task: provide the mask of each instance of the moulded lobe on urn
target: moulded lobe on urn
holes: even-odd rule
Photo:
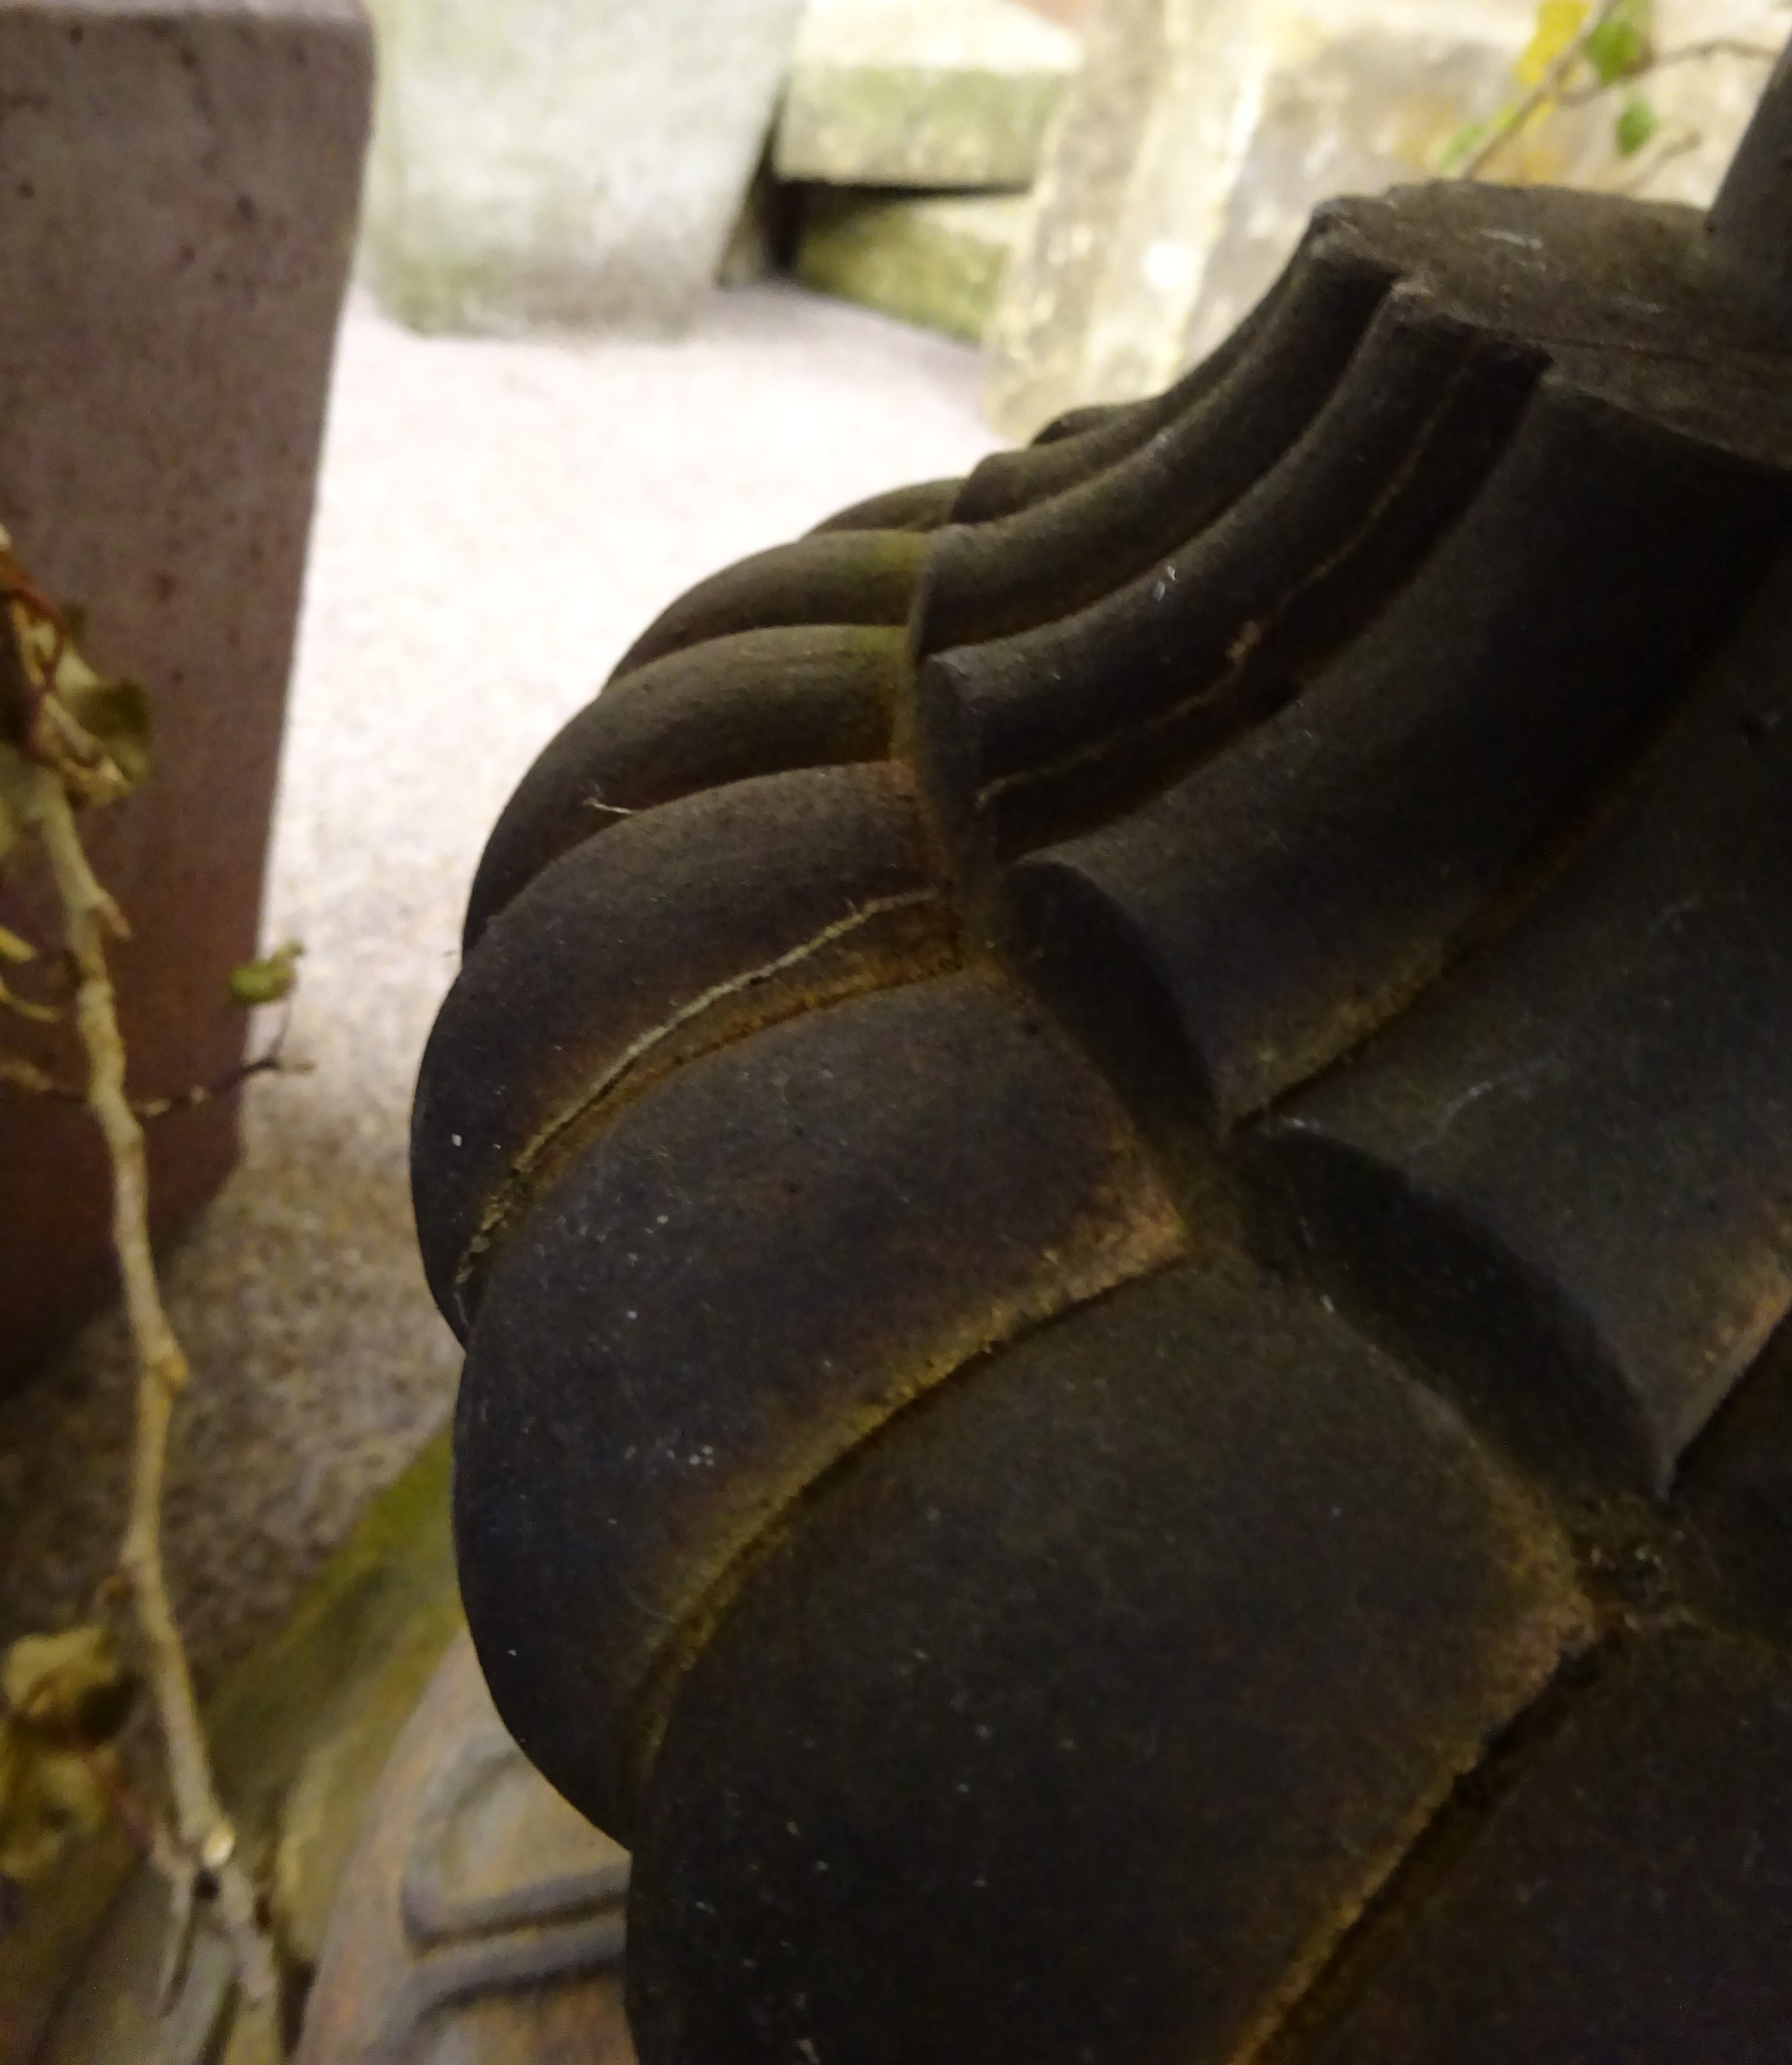
[[[808,1013],[688,1064],[627,1106],[587,1143],[529,1211],[492,1264],[469,1344],[456,1428],[455,1529],[466,1610],[498,1707],[533,1762],[599,1826],[627,1841],[665,1700],[740,1574],[783,1527],[802,1524],[801,1503],[816,1480],[887,1418],[1003,1340],[1179,1253],[1181,1227],[1112,1095],[1023,997],[993,972],[973,972],[914,983]]]
[[[1574,858],[1508,933],[1452,973],[1344,1068],[1284,1103],[1262,1132],[1266,1174],[1348,1295],[1368,1276],[1429,1356],[1451,1355],[1472,1391],[1520,1425],[1544,1459],[1594,1457],[1661,1493],[1681,1458],[1792,1309],[1792,1102],[1784,1093],[1785,1028],[1792,1020],[1792,847],[1785,834],[1792,785],[1792,736],[1753,721],[1792,669],[1792,552],[1782,552],[1774,572],[1645,766]]]
[[[996,859],[1065,837],[1164,786],[1168,771],[1202,760],[1293,701],[1330,657],[1375,619],[1476,493],[1503,446],[1543,362],[1536,350],[1479,333],[1404,287],[1383,299],[1334,387],[1290,446],[1227,507],[1140,574],[1083,608],[1014,634],[948,649],[923,662],[917,682],[917,728],[930,787],[961,835],[987,845]]]
[[[1791,1671],[1783,1655],[1732,1639],[1689,1633],[1649,1639],[1615,1663],[1497,1807],[1453,1873],[1326,2035],[1302,2054],[1322,2065],[1507,2065],[1511,2059],[1623,2059],[1627,2065],[1678,2065],[1689,2057],[1722,2059],[1727,2065],[1770,2065],[1783,2055],[1786,2023],[1787,1828],[1792,1827]]]
[[[1773,447],[1735,397],[1778,341],[1756,310],[1713,289],[1696,213],[1571,193],[1509,192],[1467,186],[1416,189],[1323,210],[1281,282],[1229,346],[1181,386],[1172,411],[1148,405],[1015,461],[1062,466],[1080,447],[1110,447],[1090,468],[974,523],[963,519],[991,460],[965,484],[955,523],[937,534],[915,600],[910,637],[918,663],[914,750],[935,806],[971,866],[1061,839],[1149,796],[1305,692],[1394,604],[1433,549],[1477,517],[1484,485],[1506,479],[1496,464],[1526,430],[1530,391],[1542,374],[1672,435],[1717,446],[1737,465]],[[1686,390],[1715,362],[1729,394],[1711,414]],[[1505,546],[1518,552],[1524,516],[1507,503]],[[1593,552],[1581,564],[1594,580],[1608,574]]]
[[[1399,594],[1296,701],[1138,811],[1020,863],[1012,877],[1025,932],[1064,962],[1073,983],[1077,930],[1109,921],[1146,946],[1188,1054],[1193,1087],[1222,1127],[1259,1109],[1349,1049],[1432,980],[1471,925],[1540,866],[1671,712],[1713,636],[1726,627],[1792,516],[1792,480],[1648,422],[1552,374],[1538,390],[1479,496]]]
[[[757,1028],[835,999],[951,965],[954,922],[938,889],[907,778],[894,766],[870,766],[801,770],[738,782],[643,812],[551,863],[487,927],[443,1004],[421,1067],[413,1120],[413,1169],[419,1244],[438,1304],[464,1337],[494,1256],[593,1131],[669,1069]]]
[[[1399,283],[1443,321],[1471,329],[1483,344],[1546,357],[1556,341],[1667,357],[1725,346],[1776,348],[1772,325],[1734,297],[1715,293],[1695,212],[1671,208],[1644,209],[1609,196],[1459,184],[1398,190],[1382,200],[1335,202],[1321,208],[1280,279],[1229,340],[1161,396],[1104,413],[1084,429],[985,461],[967,478],[934,546],[916,600],[912,633],[918,657],[1047,624],[1139,577],[1231,505],[1294,446],[1343,374],[1382,299]]]
[[[1682,1455],[1792,1307],[1782,1242],[1792,1157],[1770,1058],[1786,1020],[1782,738],[1752,714],[1774,702],[1792,621],[1792,386],[1750,317],[1692,296],[1695,224],[1645,219],[1639,261],[1661,296],[1667,341],[1640,353],[1602,332],[1596,308],[1511,411],[1491,464],[1428,554],[1296,693],[1131,812],[1023,857],[1003,875],[1007,951],[1131,1092],[1148,1129],[1195,1118],[1257,1192],[1281,1249],[1548,1470],[1665,1489]],[[952,697],[960,803],[1013,826],[1030,786],[1057,810],[1108,750],[1094,721],[1101,609],[1112,611],[1120,701],[1161,694],[1116,600],[1027,635],[946,654],[922,671],[919,707]],[[1196,580],[1164,617],[1225,624],[1223,588]],[[1084,660],[1027,697],[1026,659],[1003,649]],[[1207,567],[1249,497],[1182,560]],[[1699,340],[1733,316],[1745,349]],[[1003,772],[971,795],[971,753]],[[1403,286],[1375,320],[1391,337]]]
[[[1250,2054],[1333,1950],[1487,1740],[1531,1700],[1585,1627],[1560,1542],[1454,1418],[1318,1304],[1270,1279],[1187,1266],[1125,1287],[996,1354],[882,1429],[826,1481],[750,1574],[681,1685],[636,1821],[628,1981],[631,2021],[644,2065],[837,2056],[876,2065],[951,2052],[986,2065],[1207,2065]]]
[[[569,721],[539,757],[506,805],[486,844],[470,895],[462,945],[470,952],[488,923],[551,860],[633,816],[706,789],[793,770],[885,759],[904,666],[904,633],[894,627],[803,624],[726,634],[645,665],[612,683]]]
[[[934,535],[915,602],[910,640],[918,661],[938,651],[1027,628],[1089,603],[1143,572],[1222,513],[1298,436],[1332,390],[1390,282],[1385,265],[1359,264],[1322,245],[1298,268],[1293,288],[1277,301],[1253,350],[1241,354],[1227,374],[1189,401],[1136,451],[1015,513],[950,526]]]
[[[812,528],[811,535],[839,531],[870,530],[930,532],[949,519],[964,483],[959,479],[949,479],[917,483],[885,491],[837,511]]]
[[[822,531],[769,549],[722,570],[676,599],[636,641],[619,662],[611,679],[705,641],[741,632],[783,626],[904,625],[930,544],[924,531],[853,528]]]

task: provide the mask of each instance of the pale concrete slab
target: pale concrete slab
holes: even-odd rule
[[[1084,68],[1070,90],[1043,156],[1035,214],[1008,273],[987,335],[986,394],[993,421],[1012,437],[1026,437],[1066,408],[1156,392],[1225,335],[1276,276],[1317,204],[1336,192],[1371,192],[1447,171],[1451,140],[1517,98],[1514,62],[1536,26],[1533,0],[1108,0],[1091,22]],[[1655,13],[1655,48],[1670,60],[1647,78],[1537,119],[1487,164],[1484,177],[1632,192],[1651,199],[1708,202],[1766,80],[1770,56],[1784,34],[1784,14],[1768,0],[1661,0]],[[1638,95],[1654,109],[1659,127],[1644,150],[1625,155],[1615,141],[1617,113]]]
[[[541,330],[672,332],[689,325],[710,286],[768,133],[787,68],[801,0],[373,0],[380,42],[380,92],[361,255],[366,276],[389,309],[419,329],[507,334]]]
[[[959,195],[890,194],[875,188],[817,188],[809,192],[794,269],[802,285],[976,343],[984,333],[1005,271],[1025,226],[1031,204],[1026,196],[1002,193]]]
[[[776,135],[773,163],[780,178],[852,185],[959,189],[1025,188],[1035,176],[1043,132],[1082,57],[1078,37],[1010,0],[807,0]]]
[[[1428,0],[1108,0],[1089,25],[1084,68],[1069,90],[1042,161],[1033,224],[1011,266],[987,334],[985,395],[993,422],[1011,436],[1026,437],[1067,408],[1154,393],[1182,369],[1215,256],[1229,236],[1272,245],[1318,200],[1358,180],[1370,187],[1427,175],[1436,74],[1483,82],[1435,141],[1496,102],[1511,62],[1530,33],[1532,0],[1464,0],[1445,11]],[[1384,40],[1374,66],[1379,95],[1358,92],[1349,111],[1334,103],[1335,80],[1319,98],[1320,148],[1298,143],[1306,201],[1277,190],[1268,203],[1274,220],[1260,224],[1247,176],[1259,130],[1337,42],[1368,34]],[[1394,151],[1376,145],[1391,109],[1407,142]],[[1355,161],[1327,162],[1349,120]],[[1285,148],[1272,136],[1265,155],[1278,165]]]

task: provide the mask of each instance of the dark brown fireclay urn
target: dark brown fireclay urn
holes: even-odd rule
[[[963,479],[895,491],[703,583],[664,613],[527,776],[491,837],[415,1105],[417,1220],[436,1296],[465,1340],[454,1510],[465,1605],[497,1706],[540,1771],[633,1853],[627,1997],[644,2065],[1781,2065],[1792,2053],[1792,71],[1785,61],[1711,214],[1579,193],[1440,184],[1323,208],[1277,289],[1228,344],[1160,399],[1077,414]]]

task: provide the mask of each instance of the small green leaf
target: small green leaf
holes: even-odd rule
[[[1649,42],[1645,30],[1636,20],[1620,14],[1599,25],[1588,34],[1583,47],[1584,57],[1602,86],[1608,86],[1646,69],[1649,60]]]
[[[305,950],[301,942],[288,941],[264,958],[237,967],[229,976],[229,991],[233,1002],[245,1008],[281,1001],[291,994],[297,979],[297,963]]]
[[[14,1643],[0,1663],[0,1873],[21,1885],[50,1869],[71,1841],[96,1833],[110,1819],[119,1775],[111,1745],[127,1718],[135,1687],[104,1628],[87,1625],[55,1636],[27,1636]]]
[[[1620,113],[1616,122],[1614,133],[1616,148],[1620,156],[1629,158],[1641,150],[1660,129],[1660,119],[1650,103],[1641,98],[1630,101]]]
[[[0,1716],[0,1876],[19,1887],[48,1873],[72,1842],[99,1832],[111,1818],[114,1802],[105,1779],[118,1784],[115,1754],[110,1750],[61,1750],[11,1713]]]
[[[13,1716],[25,1727],[63,1748],[95,1748],[115,1738],[127,1716],[135,1689],[134,1680],[121,1661],[108,1632],[91,1623],[53,1636],[26,1636],[14,1643],[0,1666],[0,1689]]]
[[[148,773],[151,762],[148,701],[142,686],[132,681],[102,681],[96,680],[63,687],[60,693],[71,715],[106,750],[129,790],[136,788]]]

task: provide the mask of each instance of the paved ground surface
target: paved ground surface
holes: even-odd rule
[[[169,1267],[170,1306],[200,1370],[179,1424],[168,1505],[169,1554],[180,1610],[202,1678],[207,1679],[286,1613],[300,1585],[373,1492],[399,1469],[449,1408],[458,1359],[414,1265],[406,1178],[406,1117],[418,1053],[454,964],[460,908],[485,829],[535,751],[588,695],[647,619],[693,579],[886,486],[961,471],[991,443],[975,409],[976,358],[971,350],[780,286],[718,296],[699,332],[684,342],[571,347],[418,339],[357,305],[344,329],[277,822],[268,936],[298,936],[309,948],[289,1049],[316,1069],[251,1090],[244,1166]],[[8,1400],[0,1445],[0,1640],[76,1614],[113,1550],[129,1434],[130,1374],[120,1325],[103,1319],[26,1396]]]

